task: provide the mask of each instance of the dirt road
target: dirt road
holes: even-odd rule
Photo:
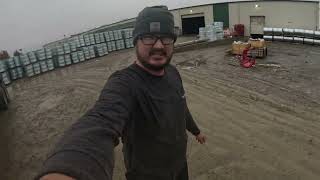
[[[189,137],[188,157],[191,180],[299,180],[317,180],[320,176],[320,65],[319,57],[320,47],[282,43],[271,43],[269,47],[269,57],[264,60],[259,60],[258,63],[278,63],[281,68],[258,66],[252,69],[245,69],[237,66],[233,57],[225,54],[230,45],[185,52],[175,54],[172,64],[177,64],[183,79],[190,110],[204,133],[209,137],[206,145],[198,145],[193,137]],[[64,130],[74,122],[93,105],[109,75],[116,70],[123,68],[134,61],[134,50],[126,50],[114,53],[107,56],[62,69],[56,70],[34,78],[21,80],[11,85],[10,90],[12,98],[12,102],[8,111],[0,113],[1,133],[1,166],[5,180],[20,180],[31,179],[40,167],[47,154]],[[120,145],[116,149],[116,167],[114,173],[114,180],[124,180],[124,170]]]

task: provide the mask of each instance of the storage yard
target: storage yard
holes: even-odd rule
[[[207,136],[207,143],[203,145],[198,144],[193,136],[189,135],[187,155],[191,180],[318,180],[320,176],[320,34],[319,26],[320,22],[319,2],[314,0],[304,1],[274,1],[240,2],[236,1],[179,8],[170,10],[174,17],[176,33],[180,35],[176,44],[176,51],[171,62],[181,73],[188,103],[191,112],[203,133]],[[126,67],[135,61],[135,53],[132,34],[135,17],[111,24],[106,25],[47,44],[40,49],[24,52],[17,56],[0,60],[0,77],[8,87],[10,102],[8,110],[0,111],[0,179],[11,180],[19,180],[32,179],[41,167],[48,154],[65,130],[94,105],[109,76],[115,71]],[[125,180],[121,144],[115,148],[115,158],[114,180]],[[250,36],[256,38],[247,40]]]
[[[236,179],[242,180],[253,179],[279,179],[284,180],[301,179],[316,180],[320,175],[320,143],[320,125],[319,121],[320,111],[320,75],[319,46],[314,46],[281,42],[268,43],[269,55],[264,59],[257,59],[258,63],[277,63],[280,67],[265,67],[259,66],[249,69],[240,67],[233,56],[224,53],[230,49],[230,44],[221,45],[208,48],[176,53],[172,61],[178,68],[182,76],[187,94],[188,103],[194,117],[208,138],[207,144],[202,146],[196,143],[190,135],[189,142],[188,156],[191,179],[202,180],[223,179],[227,180]],[[107,56],[97,58],[70,66],[54,70],[38,76],[18,80],[9,87],[12,101],[8,110],[0,113],[2,131],[4,135],[0,142],[8,145],[0,151],[7,151],[9,157],[1,157],[1,163],[10,162],[0,165],[6,167],[3,173],[6,179],[14,180],[31,179],[40,167],[47,154],[64,130],[74,122],[94,104],[104,84],[111,73],[128,65],[134,61],[134,49],[129,49],[111,53]],[[114,180],[124,179],[124,169],[120,144],[116,149],[116,165],[114,173]]]

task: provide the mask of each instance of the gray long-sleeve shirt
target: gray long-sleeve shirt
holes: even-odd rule
[[[187,106],[182,83],[181,78],[176,68],[170,65],[165,70],[165,75],[160,77],[151,75],[137,65],[133,64],[127,68],[116,72],[111,76],[103,89],[99,98],[94,107],[90,110],[69,129],[68,129],[44,164],[43,168],[36,179],[48,173],[61,173],[75,178],[79,180],[111,180],[113,171],[114,159],[114,148],[119,142],[119,138],[122,138],[125,163],[127,170],[127,176],[134,174],[157,174],[169,177],[184,166],[186,161],[186,156],[187,138],[186,129],[196,136],[200,132],[189,111]]]

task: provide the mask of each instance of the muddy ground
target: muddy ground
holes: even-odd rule
[[[320,53],[320,47],[283,43],[270,43],[269,48],[269,57],[263,60],[258,60],[258,63],[276,63],[281,67],[271,67],[257,66],[251,69],[245,69],[238,66],[235,59],[224,52],[230,48],[230,44],[210,48],[179,53],[175,54],[172,64],[177,64],[183,79],[190,110],[204,133],[208,138],[207,145],[199,145],[193,137],[189,137],[188,157],[191,180],[317,180],[320,176]],[[15,180],[22,180],[31,179],[37,172],[49,151],[65,129],[73,123],[93,105],[109,75],[113,72],[127,66],[134,61],[134,50],[124,50],[107,56],[53,71],[33,78],[19,80],[9,87],[12,99],[9,110],[0,113],[1,133],[1,171],[2,179]],[[114,173],[114,180],[124,180],[124,170],[120,145],[116,149],[116,166]]]

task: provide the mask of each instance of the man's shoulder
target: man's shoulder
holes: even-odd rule
[[[166,67],[171,70],[178,71],[175,65],[171,64],[170,64]]]
[[[122,81],[133,82],[136,78],[137,80],[137,74],[132,70],[131,66],[128,66],[128,67],[118,70],[112,73],[109,79],[113,79],[115,78]]]
[[[167,71],[171,73],[180,77],[180,74],[177,68],[175,68],[177,67],[171,64],[170,63],[167,67]]]

